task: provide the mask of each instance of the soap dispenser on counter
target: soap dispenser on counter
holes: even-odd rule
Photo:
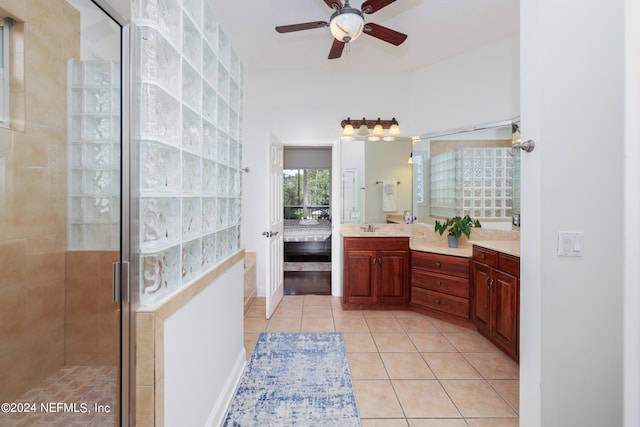
[[[412,216],[409,211],[410,210],[405,210],[404,213],[404,220],[406,224],[411,224],[413,220]]]

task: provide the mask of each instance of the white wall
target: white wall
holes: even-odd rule
[[[511,37],[435,64],[413,73],[411,77],[411,86],[407,101],[411,108],[411,116],[403,119],[411,125],[406,130],[415,135],[510,119],[520,114],[519,55],[519,37]]]
[[[636,0],[625,0],[625,56],[626,62],[625,91],[626,95],[625,112],[625,223],[625,280],[624,311],[625,315],[624,354],[624,399],[625,414],[624,423],[625,427],[640,426],[640,354],[640,276],[640,223],[638,219],[640,215],[640,174],[640,131],[637,125],[640,114],[640,28],[637,24],[640,20],[640,3]]]
[[[535,151],[522,157],[522,195],[521,366],[521,426],[622,426],[623,342],[622,331],[624,235],[623,198],[624,102],[623,0],[605,2],[583,1],[578,9],[572,0],[529,0],[521,5],[522,71],[522,138],[536,141]],[[560,230],[584,231],[584,256],[577,258],[557,257],[557,235]]]
[[[218,425],[225,413],[243,369],[246,361],[243,339],[243,285],[244,269],[243,262],[238,262],[220,276],[209,286],[164,322],[164,362],[165,366],[164,399],[164,418],[166,426],[209,426]]]
[[[268,131],[272,132],[288,146],[293,141],[299,144],[318,145],[318,141],[335,141],[341,134],[340,122],[347,117],[358,118],[396,117],[404,134],[408,136],[455,127],[511,118],[519,114],[518,69],[518,38],[510,38],[412,73],[400,72],[343,72],[244,70],[244,95],[243,166],[251,167],[251,172],[243,175],[243,206],[242,243],[247,250],[258,252],[256,260],[258,295],[264,290],[267,243],[261,233],[267,229],[268,218],[263,213],[268,203],[267,171],[268,151]],[[333,218],[339,217],[339,206],[335,207]]]

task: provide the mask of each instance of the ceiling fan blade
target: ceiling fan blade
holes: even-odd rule
[[[335,59],[339,58],[342,54],[345,44],[345,43],[334,38],[334,40],[329,54],[328,59]]]
[[[373,23],[366,23],[364,29],[364,33],[379,39],[397,46],[401,44],[407,39],[407,35],[383,26]]]
[[[396,1],[397,0],[367,0],[362,4],[361,9],[363,13],[371,14],[383,8]],[[326,0],[329,1],[331,0]]]
[[[322,21],[312,21],[314,22],[309,22],[296,24],[279,26],[275,27],[275,30],[279,33],[285,33],[298,31],[319,28],[328,27],[329,23]]]
[[[338,9],[341,9],[343,6],[341,0],[324,0],[324,1],[330,8],[335,9],[334,4],[336,5]]]

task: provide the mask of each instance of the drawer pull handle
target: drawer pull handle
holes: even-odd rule
[[[441,286],[441,282],[440,281],[436,281],[435,284],[435,286]]]
[[[439,268],[441,267],[441,263],[440,262],[436,262],[435,265],[438,269]]]
[[[483,259],[487,258],[485,257],[487,256],[483,253],[479,256]]]
[[[438,305],[442,304],[441,303],[440,300],[435,300],[435,304]]]

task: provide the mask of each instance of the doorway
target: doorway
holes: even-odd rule
[[[285,146],[284,151],[283,195],[284,223],[284,295],[331,295],[331,266],[332,226],[331,205],[332,147],[322,146]]]
[[[2,96],[5,101],[0,129],[0,285],[0,401],[8,403],[9,410],[0,412],[0,425],[11,425],[96,423],[102,425],[128,425],[127,404],[122,404],[128,393],[121,380],[128,358],[122,356],[123,332],[127,327],[121,314],[129,310],[118,298],[120,281],[114,274],[125,259],[122,253],[127,241],[121,231],[128,220],[122,213],[122,154],[123,102],[128,98],[123,92],[123,49],[128,37],[127,23],[104,0],[22,0],[0,10],[3,28],[3,77]]]

